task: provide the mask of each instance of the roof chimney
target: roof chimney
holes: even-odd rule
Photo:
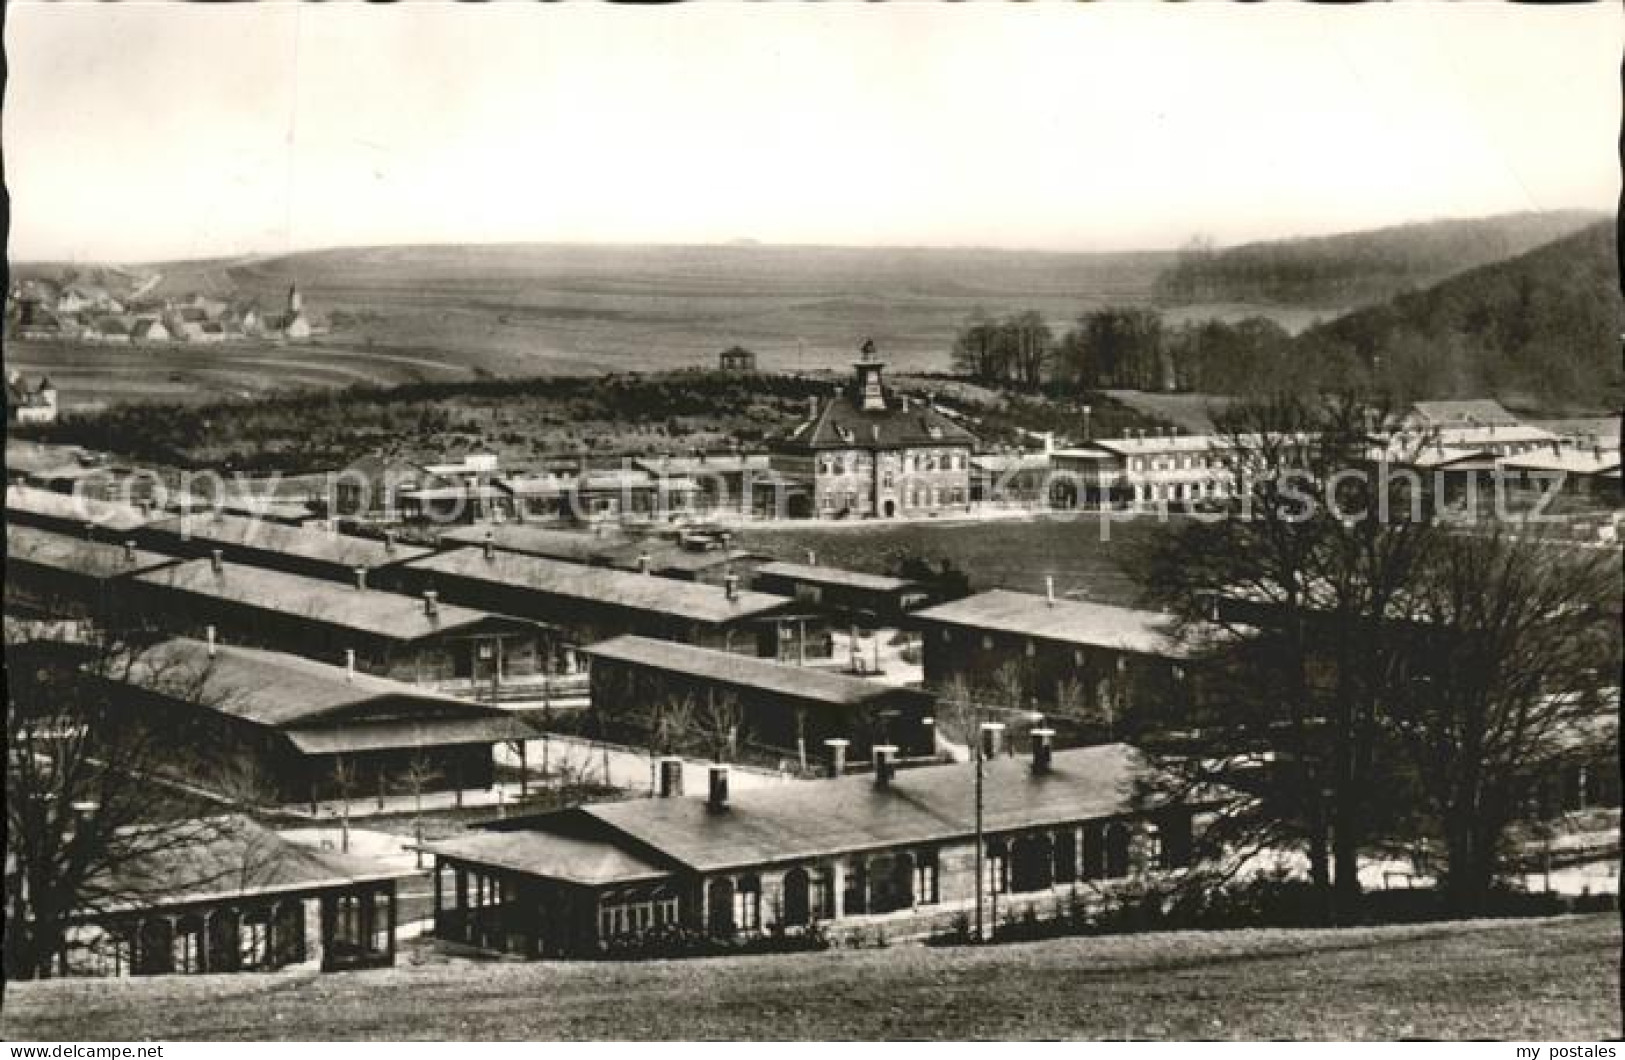
[[[136,542],[131,539],[127,539],[124,543],[124,557],[127,564],[134,564],[136,561]],[[1600,458],[1600,448],[1598,452]]]
[[[895,773],[895,761],[898,748],[893,745],[885,744],[872,746],[872,755],[874,774],[874,782],[877,789],[888,789]]]
[[[806,564],[809,566],[817,566],[817,554],[815,550],[811,549],[806,549]]]
[[[434,618],[438,617],[438,593],[434,590],[427,590],[423,592],[424,609],[425,615],[430,618]]]
[[[721,812],[727,810],[729,797],[729,767],[725,764],[715,763],[709,766],[709,789],[707,803],[708,809],[713,812]]]
[[[355,588],[359,591],[364,591],[367,587],[366,581],[367,577],[367,567],[358,565],[354,568],[355,584]]]
[[[495,556],[495,549],[492,531],[487,529],[483,543],[484,557],[486,561],[493,561]]]
[[[807,408],[807,415],[809,420],[816,418],[819,412],[819,400],[816,394],[808,397]]]
[[[824,740],[825,746],[829,749],[830,759],[830,777],[841,777],[845,772],[847,747],[849,746],[849,740],[842,738],[833,738]]]
[[[223,569],[223,554],[221,549],[215,549],[210,552],[211,560],[211,569],[216,574],[222,573]]]
[[[95,523],[87,521],[83,527],[85,536],[87,540],[93,540],[95,536]]]
[[[217,631],[215,626],[211,624],[206,627],[206,635],[207,651],[208,657],[212,658],[216,656],[217,648]]]
[[[1055,594],[1054,577],[1051,575],[1045,575],[1045,583],[1046,599],[1048,606],[1053,607],[1056,601]]]
[[[731,572],[724,577],[724,585],[726,597],[729,601],[734,601],[738,599],[739,589],[739,580],[738,575]]]
[[[637,569],[639,573],[646,575],[650,573],[650,555],[646,550],[641,552],[637,557]]]
[[[669,756],[659,759],[658,787],[657,792],[659,797],[664,798],[678,797],[683,794],[684,784],[683,759],[673,756]]]
[[[1048,773],[1051,765],[1055,730],[1045,727],[1030,730],[1032,753],[1032,771],[1036,774]]]
[[[353,681],[355,674],[355,653],[354,649],[345,649],[346,681]]]
[[[981,740],[981,751],[983,760],[995,759],[999,751],[1001,734],[1005,728],[1005,724],[998,722],[984,722],[979,725]]]
[[[386,531],[383,539],[385,548],[386,554],[394,554],[396,542],[394,531]]]

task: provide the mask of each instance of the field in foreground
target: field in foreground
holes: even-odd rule
[[[9,1039],[551,1039],[1366,1038],[1472,1038],[1582,1041],[1617,1034],[1619,923],[1612,915],[1537,921],[1491,921],[1330,931],[1252,931],[1140,935],[950,950],[916,948],[637,964],[449,963],[338,975],[51,982],[10,986],[1,1029]]]

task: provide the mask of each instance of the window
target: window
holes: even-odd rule
[[[914,880],[913,893],[916,904],[935,904],[939,901],[937,852],[933,850],[918,853],[914,869]]]
[[[988,844],[985,865],[985,877],[984,884],[988,892],[994,894],[1008,894],[1009,884],[1007,846],[1001,841],[995,841]]]
[[[983,651],[991,651],[993,648],[993,638],[989,635],[984,634],[981,641],[981,646]]]
[[[1054,866],[1053,877],[1056,883],[1073,883],[1077,878],[1077,846],[1075,832],[1071,829],[1066,829],[1056,834],[1053,849]]]
[[[733,920],[736,931],[755,931],[760,929],[760,880],[754,876],[747,876],[739,882],[734,894]]]
[[[371,951],[375,953],[386,953],[390,948],[391,942],[390,921],[390,906],[392,899],[390,894],[383,892],[373,894]]]
[[[1102,827],[1098,825],[1086,825],[1083,831],[1083,844],[1082,877],[1085,881],[1104,879],[1106,875],[1105,839]]]

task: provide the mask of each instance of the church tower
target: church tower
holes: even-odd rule
[[[291,319],[299,314],[302,310],[302,297],[297,287],[296,283],[290,285],[288,296],[288,317]]]

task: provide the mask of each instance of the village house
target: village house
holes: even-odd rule
[[[20,372],[13,370],[7,372],[6,384],[7,424],[30,425],[55,423],[59,415],[59,397],[57,389],[47,377],[42,376],[37,384],[31,387]]]
[[[600,568],[501,551],[491,545],[451,550],[403,565],[402,575],[415,589],[436,589],[445,600],[538,621],[563,632],[576,647],[628,633],[768,657],[793,653],[797,614],[792,599],[739,589],[737,578],[720,587]]]
[[[773,463],[786,477],[812,483],[811,511],[788,513],[827,519],[853,517],[886,518],[930,516],[965,512],[970,504],[970,456],[978,441],[971,433],[928,403],[893,393],[882,381],[883,363],[876,357],[874,343],[865,341],[852,383],[819,407],[815,398],[807,419],[779,444]]]
[[[218,552],[207,559],[192,560],[135,578],[152,622],[177,634],[203,636],[210,625],[235,643],[283,651],[326,662],[352,664],[362,672],[469,696],[501,696],[512,682],[522,687],[552,671],[556,637],[536,623],[443,602],[431,591],[420,599],[367,587],[363,574],[350,587],[331,581],[225,562]]]
[[[130,596],[129,578],[176,563],[175,557],[138,549],[133,539],[125,543],[86,539],[82,534],[75,536],[25,525],[7,525],[5,602],[7,615],[116,621],[134,618],[135,605]]]
[[[1523,422],[1498,402],[1491,399],[1419,401],[1411,404],[1398,414],[1390,418],[1389,427],[1393,429],[1416,431],[1465,428],[1494,427],[1510,428],[1523,426]]]
[[[978,900],[994,922],[1029,909],[1043,918],[1074,899],[1089,909],[1129,881],[1182,870],[1191,858],[1194,812],[1186,806],[1147,810],[1135,804],[1132,788],[1148,767],[1135,749],[1119,744],[1055,752],[1040,729],[1032,761],[1001,755],[986,764],[982,841],[984,887],[977,884],[975,766],[955,764],[897,770],[890,748],[876,748],[873,773],[729,792],[727,766],[713,766],[709,794],[591,804],[556,813],[502,822],[430,845],[435,857],[435,934],[441,938],[529,957],[595,957],[608,950],[680,933],[736,940],[819,928],[827,933],[882,932],[895,939],[948,930],[956,919],[967,923]]]
[[[432,554],[430,549],[405,545],[389,534],[380,539],[358,537],[331,530],[295,526],[215,509],[188,513],[146,524],[137,537],[151,548],[190,558],[208,557],[218,550],[225,561],[350,584],[363,571],[370,587],[381,589],[399,588],[395,572],[398,564]]]
[[[136,320],[131,331],[132,341],[140,343],[168,343],[174,338],[161,319],[154,317],[141,317]]]
[[[95,890],[113,895],[100,909],[75,914],[61,974],[110,976],[268,972],[294,967],[334,971],[391,966],[395,961],[397,920],[396,881],[401,874],[355,858],[297,845],[242,814],[223,817],[138,826],[143,832],[128,841],[138,856],[93,880]]]
[[[1037,594],[992,590],[912,613],[910,623],[920,633],[926,685],[940,692],[962,681],[971,695],[985,704],[1010,710],[1037,709],[1077,738],[1096,739],[1122,733],[1125,714],[1139,704],[1165,705],[1186,700],[1194,691],[1185,648],[1172,634],[1171,615]]]
[[[1622,504],[1620,485],[1621,456],[1618,447],[1607,447],[1597,444],[1592,446],[1530,451],[1524,454],[1499,458],[1495,466],[1503,481],[1513,488],[1540,490],[1552,485],[1569,495],[1589,498],[1612,507]]]
[[[251,795],[283,805],[337,799],[490,788],[494,780],[493,746],[502,742],[520,745],[535,734],[530,727],[502,708],[423,691],[420,687],[292,655],[205,640],[178,638],[147,647],[118,672],[130,706],[143,723],[180,736],[170,766],[180,778],[207,786],[222,775]],[[348,789],[341,785],[340,762]]]
[[[595,712],[642,745],[660,740],[660,722],[683,726],[683,737],[702,743],[713,737],[720,707],[737,710],[738,740],[772,754],[805,756],[831,738],[848,740],[853,754],[866,757],[875,744],[895,745],[903,756],[931,756],[935,751],[931,719],[935,700],[930,693],[775,661],[636,636],[623,636],[592,645],[584,650],[590,661],[592,700]]]

